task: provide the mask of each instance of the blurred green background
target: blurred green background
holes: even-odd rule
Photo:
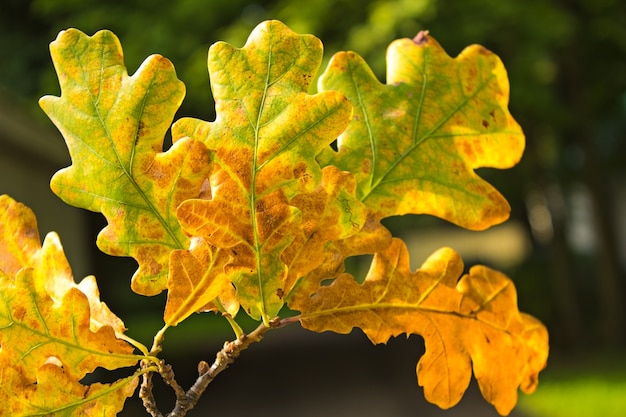
[[[509,171],[481,170],[481,174],[502,191],[512,206],[511,221],[483,233],[467,232],[433,218],[408,216],[389,220],[388,225],[410,243],[415,268],[429,252],[445,244],[459,250],[468,265],[479,262],[501,269],[517,282],[520,308],[547,323],[551,336],[553,371],[546,371],[546,387],[583,376],[586,382],[594,370],[622,395],[609,390],[593,403],[609,403],[607,410],[585,415],[610,415],[610,409],[626,409],[611,399],[626,396],[624,371],[626,336],[626,2],[619,0],[378,0],[276,0],[270,1],[222,0],[4,0],[0,6],[0,144],[2,152],[32,170],[39,159],[32,157],[33,148],[16,138],[22,128],[35,129],[23,135],[44,138],[63,148],[63,141],[39,109],[36,100],[44,94],[60,94],[47,47],[60,30],[73,26],[89,34],[106,27],[117,34],[123,46],[127,65],[131,74],[148,54],[159,53],[171,59],[187,88],[187,97],[177,117],[190,116],[211,120],[214,116],[205,58],[210,44],[221,39],[241,47],[252,29],[264,19],[280,19],[298,33],[312,33],[324,41],[326,61],[337,50],[352,50],[362,55],[382,81],[385,76],[385,47],[396,38],[409,37],[426,28],[453,57],[469,44],[480,43],[501,57],[509,73],[511,86],[510,109],[527,136],[527,147],[522,163]],[[88,242],[63,238],[77,278],[95,273],[101,286],[102,298],[126,321],[130,335],[150,345],[153,333],[160,328],[164,295],[148,299],[133,294],[128,286],[134,262],[98,254],[92,241],[104,222],[99,215],[71,213],[83,219],[66,232],[80,236],[87,229]],[[16,185],[6,162],[0,190],[31,206],[42,219],[42,232],[63,229],[54,224],[57,203],[38,200],[43,191]],[[211,320],[198,315],[172,331],[171,350],[189,349],[186,335],[214,330],[216,344],[231,336]],[[541,387],[538,394],[528,399],[527,411],[537,410],[544,417],[560,415],[531,402],[543,399]],[[45,179],[64,165],[49,161],[38,165]],[[618,364],[607,377],[608,366],[596,366],[600,357]],[[553,391],[546,390],[547,399],[564,396]]]

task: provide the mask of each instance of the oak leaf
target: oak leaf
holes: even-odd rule
[[[69,377],[63,368],[51,363],[46,363],[38,369],[36,382],[27,381],[16,371],[12,367],[0,368],[0,400],[3,405],[0,409],[0,416],[15,417],[56,416],[79,417],[83,416],[94,417],[113,417],[122,411],[125,402],[128,397],[132,396],[138,383],[138,377],[135,375],[123,378],[110,384],[94,383],[88,386],[83,385],[73,378]]]
[[[323,176],[322,181],[316,190],[310,193],[299,195],[290,200],[289,204],[297,208],[302,214],[301,233],[297,233],[293,241],[285,250],[282,255],[282,260],[288,267],[288,275],[282,289],[289,299],[290,292],[299,279],[329,261],[326,257],[328,251],[332,251],[336,249],[331,242],[342,241],[358,234],[363,231],[369,213],[366,207],[356,199],[356,183],[352,173],[341,171],[333,166],[327,166],[322,170]],[[337,255],[337,260],[341,262],[348,254]],[[331,265],[327,264],[321,267],[325,270]]]
[[[90,314],[90,327],[93,332],[106,325],[112,327],[118,335],[122,335],[126,329],[121,319],[111,312],[107,305],[100,301],[99,292],[94,276],[88,276],[79,283],[75,283],[70,266],[63,252],[63,248],[57,234],[52,232],[46,236],[42,246],[35,216],[29,208],[6,195],[1,195],[0,203],[0,270],[5,276],[14,278],[20,270],[31,267],[34,278],[32,284],[37,287],[37,291],[44,291],[53,299],[56,304],[60,304],[63,297],[70,288],[77,288],[86,296],[89,302]]]
[[[183,202],[177,210],[177,217],[189,235],[202,237],[212,246],[230,251],[231,257],[225,268],[237,290],[238,300],[252,317],[266,321],[277,313],[284,303],[278,290],[282,288],[287,277],[287,267],[280,256],[299,232],[302,220],[300,211],[288,202],[295,196],[315,190],[322,179],[322,170],[314,158],[345,129],[350,119],[351,105],[341,93],[329,92],[312,95],[307,93],[311,81],[321,62],[322,46],[318,39],[310,35],[297,35],[280,22],[271,21],[260,24],[253,32],[242,49],[220,41],[210,48],[208,63],[217,116],[213,123],[184,117],[172,127],[174,141],[187,137],[203,142],[212,154],[213,168],[210,180],[210,199],[193,199]]]
[[[114,369],[135,365],[142,357],[133,354],[134,347],[122,339],[125,330],[123,322],[100,301],[97,287],[93,277],[88,277],[79,284],[75,284],[57,234],[49,233],[41,245],[35,217],[30,209],[6,196],[0,196],[0,347],[0,365],[4,390],[0,397],[5,396],[3,404],[12,404],[6,415],[18,415],[20,404],[33,401],[47,404],[51,407],[62,406],[65,402],[47,399],[47,390],[54,389],[53,378],[57,377],[71,380],[72,390],[91,390],[91,386],[83,386],[79,381],[97,368]],[[10,389],[4,381],[15,381]],[[118,388],[129,385],[132,381],[128,380]],[[20,391],[17,386],[25,388]]]
[[[507,168],[517,164],[524,150],[524,134],[507,109],[509,88],[505,67],[498,57],[481,46],[470,46],[454,59],[448,56],[435,39],[422,32],[414,39],[398,39],[389,46],[387,54],[387,84],[381,84],[361,57],[352,52],[340,52],[333,57],[319,82],[320,90],[335,90],[344,93],[354,105],[353,119],[346,131],[338,139],[338,153],[328,149],[319,159],[322,165],[330,164],[354,173],[357,179],[359,198],[381,218],[409,213],[435,215],[466,228],[480,230],[508,219],[510,207],[502,195],[473,171],[481,167]]]
[[[61,85],[61,97],[45,96],[40,101],[40,105],[64,136],[72,159],[72,165],[56,173],[51,181],[52,190],[69,204],[102,213],[109,223],[98,236],[98,246],[106,253],[118,256],[133,256],[140,266],[132,280],[132,290],[145,295],[156,294],[166,288],[169,254],[174,249],[187,249],[188,241],[174,215],[175,209],[182,200],[198,196],[210,170],[208,154],[203,144],[188,139],[182,140],[166,152],[162,152],[164,136],[184,95],[184,85],[178,80],[171,62],[159,55],[150,56],[132,77],[127,74],[119,41],[110,31],[101,31],[90,37],[75,29],[61,32],[49,48]]]
[[[350,274],[341,274],[330,286],[322,287],[312,297],[300,299],[289,307],[301,310],[300,320],[304,328],[319,332],[329,330],[339,333],[348,333],[355,327],[360,328],[373,343],[386,343],[391,336],[418,334],[425,339],[426,351],[417,366],[418,383],[425,388],[425,398],[443,408],[449,408],[458,403],[467,388],[473,371],[483,395],[504,416],[516,405],[518,388],[528,393],[533,391],[538,383],[538,372],[546,366],[548,347],[547,330],[539,321],[517,310],[516,292],[513,283],[502,274],[482,266],[475,266],[459,280],[464,267],[460,256],[450,248],[443,248],[436,252],[416,272],[411,272],[407,249],[402,241],[394,238],[388,249],[375,254],[371,268],[363,284],[358,284]]]
[[[226,313],[235,316],[239,308],[230,291],[232,287],[228,276],[224,270],[229,258],[226,250],[212,247],[202,238],[194,237],[191,242],[190,249],[185,251],[180,250],[172,252],[170,263],[170,269],[168,287],[168,296],[164,314],[164,320],[167,325],[175,326],[195,312],[217,310],[213,302],[217,298],[225,299],[222,304],[226,306]]]

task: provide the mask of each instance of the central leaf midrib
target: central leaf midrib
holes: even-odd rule
[[[258,163],[259,133],[261,126],[261,121],[270,83],[270,78],[272,61],[272,41],[270,32],[268,43],[267,63],[265,80],[262,97],[260,102],[256,121],[253,126],[254,134],[254,141],[252,163],[250,199],[250,208],[252,229],[254,238],[257,286],[259,291],[260,300],[262,307],[262,320],[266,321],[267,308],[262,280],[261,259],[261,244],[258,232],[258,226],[256,216],[256,178],[259,168]]]
[[[385,178],[392,173],[399,164],[403,161],[419,146],[428,139],[434,137],[434,133],[436,132],[475,97],[489,84],[492,78],[489,78],[478,86],[478,87],[471,95],[467,96],[454,107],[446,116],[442,118],[427,132],[419,138],[414,138],[411,145],[397,158],[388,165],[386,170],[376,180],[374,177],[376,166],[374,157],[372,157],[372,174],[370,177],[370,188],[365,192],[360,201],[365,202],[374,192],[377,188],[385,183]],[[422,92],[417,110],[416,118],[421,119],[421,114],[425,99],[426,83],[425,80],[422,87]],[[417,124],[414,124],[413,135],[415,136],[419,127]],[[359,102],[362,108],[363,113],[366,114],[366,108],[360,100]],[[370,134],[370,142],[376,142],[373,134]],[[360,90],[356,87],[356,91],[360,94]],[[424,81],[426,78],[426,72],[424,72]]]
[[[331,317],[344,314],[360,314],[364,312],[369,312],[373,314],[380,315],[377,310],[411,310],[418,314],[428,315],[432,314],[453,316],[463,320],[473,320],[508,334],[514,336],[509,329],[496,326],[495,324],[480,319],[476,313],[470,314],[465,314],[458,311],[439,309],[430,307],[426,307],[415,304],[409,304],[401,305],[390,303],[383,303],[376,302],[330,308],[325,310],[320,310],[312,312],[303,313],[298,316],[299,321],[312,320],[320,317],[327,316]],[[388,320],[381,320],[385,322]]]

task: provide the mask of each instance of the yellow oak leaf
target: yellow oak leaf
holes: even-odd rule
[[[7,275],[12,276],[16,274],[22,268],[33,265],[36,261],[36,256],[40,253],[41,245],[37,223],[34,213],[29,208],[22,204],[17,202],[7,195],[0,195],[0,271]]]
[[[60,32],[50,49],[61,86],[61,97],[45,96],[40,101],[41,106],[63,135],[72,159],[72,165],[56,173],[51,180],[52,190],[67,203],[104,214],[109,224],[98,236],[98,247],[109,255],[134,257],[140,266],[131,281],[134,292],[146,295],[157,294],[166,288],[169,255],[172,250],[187,248],[188,242],[174,215],[175,209],[182,200],[198,197],[210,171],[209,156],[203,144],[189,139],[180,140],[166,152],[162,152],[164,136],[184,95],[184,85],[178,80],[171,62],[159,55],[150,56],[132,77],[127,74],[119,41],[110,31],[101,31],[90,37],[75,29]]]
[[[14,369],[10,367],[0,367],[0,404],[0,416],[13,417],[57,416],[76,417],[114,417],[122,410],[126,399],[134,394],[138,381],[138,376],[134,375],[109,384],[96,383],[86,386],[77,381],[68,375],[63,368],[51,363],[46,363],[38,369],[36,382],[26,380]]]
[[[210,48],[208,63],[217,116],[213,123],[184,117],[172,127],[173,141],[188,137],[204,143],[211,153],[213,169],[210,179],[210,199],[193,199],[183,202],[177,210],[178,220],[189,235],[202,237],[212,246],[230,251],[232,256],[225,268],[237,290],[238,301],[252,317],[266,321],[277,313],[283,305],[279,289],[283,288],[288,269],[281,259],[281,253],[300,232],[301,212],[288,202],[298,194],[314,192],[322,179],[321,168],[314,158],[344,130],[350,120],[351,105],[341,93],[331,92],[308,95],[309,85],[321,62],[322,52],[321,41],[310,35],[297,35],[280,22],[270,21],[261,24],[254,30],[243,48],[237,48],[220,41]]]
[[[35,277],[32,284],[38,286],[37,291],[45,291],[58,305],[70,288],[77,288],[88,298],[90,311],[90,327],[93,332],[106,325],[111,326],[118,335],[122,335],[126,329],[123,321],[112,312],[105,303],[101,302],[95,277],[89,276],[83,279],[79,284],[75,283],[70,266],[63,252],[63,248],[57,234],[53,232],[47,234],[42,245],[35,216],[29,208],[6,195],[1,195],[0,200],[0,265],[0,271],[9,277],[14,277],[22,268],[32,268],[32,273]]]
[[[512,282],[502,274],[482,266],[474,267],[459,280],[464,266],[459,255],[451,249],[443,248],[436,252],[416,272],[411,272],[407,249],[402,241],[394,238],[389,248],[375,254],[371,268],[363,284],[359,285],[350,274],[341,274],[330,286],[322,287],[311,297],[303,297],[289,306],[301,311],[300,320],[304,328],[319,332],[329,330],[339,333],[348,333],[355,327],[361,328],[373,343],[386,343],[391,336],[418,334],[425,339],[426,351],[417,366],[418,383],[424,387],[426,399],[446,409],[458,403],[467,387],[473,370],[483,396],[504,416],[516,405],[518,388],[528,393],[534,390],[538,381],[538,373],[545,367],[548,353],[548,336],[545,327],[536,319],[518,311],[515,288]]]
[[[0,279],[0,344],[3,348],[0,352],[0,364],[13,366],[25,375],[30,375],[51,357],[57,358],[74,377],[80,378],[99,367],[111,369],[135,365],[138,361],[139,357],[132,354],[133,350],[132,346],[116,337],[114,329],[110,326],[104,326],[95,331],[91,330],[89,299],[77,288],[70,288],[58,303],[46,293],[39,291],[42,287],[32,269],[26,268],[19,271],[14,282],[4,274]]]
[[[37,381],[39,369],[47,364],[63,367],[63,372],[77,382],[97,368],[114,369],[136,365],[143,356],[133,355],[134,347],[121,338],[125,329],[122,321],[111,312],[105,304],[101,302],[93,276],[78,284],[74,283],[70,269],[56,234],[50,232],[41,246],[35,218],[30,209],[6,196],[1,196],[0,201],[1,224],[0,230],[0,321],[0,369],[11,369],[19,375],[24,384],[33,384]],[[24,243],[18,247],[15,242]]]
[[[448,56],[435,39],[422,32],[414,39],[398,39],[387,48],[387,84],[381,84],[361,57],[352,52],[340,52],[333,57],[320,80],[320,91],[333,90],[343,92],[355,106],[351,124],[338,139],[338,153],[328,148],[318,159],[322,165],[331,164],[353,173],[357,179],[358,197],[381,218],[409,213],[434,215],[466,228],[480,230],[508,219],[510,207],[502,195],[473,171],[480,167],[510,168],[521,159],[525,144],[523,133],[508,111],[509,84],[504,66],[497,56],[480,46],[470,46],[454,59]]]

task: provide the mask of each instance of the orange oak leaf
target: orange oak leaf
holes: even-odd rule
[[[320,80],[320,90],[338,90],[348,96],[354,107],[353,119],[346,131],[338,139],[338,153],[329,148],[318,158],[323,165],[331,164],[354,173],[357,179],[359,198],[381,218],[409,213],[434,215],[466,228],[480,230],[508,219],[510,207],[502,195],[473,171],[479,167],[509,168],[520,160],[525,144],[523,133],[508,111],[509,84],[504,66],[497,56],[480,46],[470,46],[454,59],[448,56],[435,39],[422,32],[414,39],[398,39],[389,46],[387,54],[387,84],[381,84],[361,57],[352,52],[340,52],[333,57]]]
[[[51,181],[52,190],[67,203],[104,214],[109,224],[98,236],[98,247],[106,253],[117,256],[131,256],[137,260],[139,267],[132,280],[132,287],[135,292],[146,295],[157,294],[166,288],[169,255],[172,250],[186,249],[188,242],[175,217],[175,208],[185,199],[198,197],[210,171],[209,156],[203,144],[189,139],[180,140],[166,152],[162,152],[164,136],[184,95],[184,85],[178,80],[171,62],[159,55],[150,56],[132,77],[127,74],[119,41],[110,31],[101,31],[90,37],[75,29],[61,32],[50,48],[61,86],[61,97],[45,96],[40,101],[40,105],[64,136],[72,159],[72,165],[56,173]]]
[[[233,217],[237,210],[230,207],[230,202],[224,201],[215,196],[213,200],[190,200],[182,204],[179,210],[184,212],[180,220],[186,231],[192,235],[202,237],[209,243],[225,251],[229,258],[223,267],[230,281],[236,286],[238,301],[254,319],[273,317],[282,306],[282,301],[276,293],[286,278],[287,268],[280,258],[282,252],[292,240],[294,232],[299,230],[300,214],[297,209],[288,205],[280,192],[274,192],[257,201],[254,211],[254,218],[250,219],[250,211],[246,210]],[[224,220],[233,222],[229,225],[219,226]],[[222,246],[215,245],[213,237],[217,239]]]
[[[191,241],[190,249],[186,251],[175,251],[171,254],[167,302],[164,314],[164,322],[171,326],[176,325],[195,312],[217,309],[211,303],[217,298],[227,298],[223,304],[227,306],[226,311],[234,317],[239,309],[237,302],[233,303],[229,291],[233,287],[224,269],[229,259],[228,254],[225,250],[209,246],[203,238],[195,237]]]
[[[301,212],[289,204],[289,200],[302,193],[309,193],[316,189],[322,178],[321,168],[314,158],[345,129],[350,119],[351,105],[343,95],[332,91],[310,96],[307,92],[311,81],[321,62],[322,51],[321,42],[311,35],[297,35],[280,22],[269,21],[261,24],[254,30],[243,48],[237,48],[220,41],[210,48],[208,63],[217,116],[213,123],[184,117],[172,127],[174,141],[187,137],[203,142],[211,152],[213,165],[210,181],[210,199],[194,199],[183,202],[177,210],[177,216],[185,231],[191,235],[203,237],[210,245],[230,251],[231,259],[225,267],[237,289],[238,301],[252,317],[268,321],[284,305],[279,293],[287,276],[287,267],[281,259],[281,253],[300,232]]]
[[[460,256],[448,247],[435,252],[416,272],[411,272],[406,247],[401,240],[395,238],[389,248],[375,255],[371,268],[363,284],[359,285],[350,274],[342,274],[329,286],[320,288],[316,294],[289,306],[301,311],[300,320],[303,327],[319,332],[329,330],[339,333],[348,333],[355,327],[361,328],[373,343],[385,343],[391,336],[418,334],[425,339],[426,352],[417,365],[418,383],[425,388],[425,398],[443,408],[449,408],[458,403],[468,386],[473,371],[483,395],[504,416],[516,405],[518,388],[528,393],[534,390],[538,381],[538,373],[545,367],[548,351],[548,338],[546,329],[539,321],[518,311],[515,288],[512,282],[502,274],[482,266],[474,267],[459,280],[464,267]]]
[[[318,188],[310,193],[300,194],[289,201],[289,205],[300,210],[301,219],[298,230],[292,231],[293,241],[281,252],[281,262],[287,266],[287,275],[282,285],[274,290],[277,297],[286,300],[291,296],[290,292],[299,278],[318,268],[326,260],[326,250],[339,252],[330,242],[344,240],[360,232],[366,222],[367,212],[366,207],[355,199],[355,178],[349,173],[340,171],[334,167],[330,166],[323,169],[322,180]],[[166,324],[175,325],[194,312],[204,310],[217,310],[209,301],[218,296],[221,306],[230,306],[226,310],[232,317],[237,313],[238,305],[228,293],[233,290],[228,275],[224,270],[232,269],[234,262],[228,258],[234,257],[233,251],[237,251],[237,256],[241,256],[245,248],[237,247],[230,250],[224,250],[211,247],[201,237],[195,237],[191,240],[196,242],[189,251],[174,251],[170,263],[170,277],[168,299],[165,316]],[[341,264],[342,260],[337,253],[336,262]],[[367,235],[367,229],[362,232]]]
[[[366,211],[366,216],[362,227],[358,232],[339,240],[326,241],[323,248],[323,252],[311,254],[307,252],[307,259],[311,258],[315,260],[322,254],[321,262],[312,264],[319,265],[302,276],[290,274],[290,278],[295,278],[296,280],[285,299],[290,307],[294,308],[301,303],[303,299],[307,299],[318,290],[322,282],[334,279],[345,271],[344,260],[350,257],[367,254],[372,254],[383,250],[388,247],[392,240],[392,236],[389,230],[383,226],[371,211]],[[308,271],[311,265],[307,265]]]
[[[314,270],[324,262],[326,257],[325,250],[330,249],[329,242],[343,240],[358,234],[366,223],[368,212],[365,206],[355,198],[356,184],[353,175],[332,166],[323,168],[323,178],[317,190],[307,194],[301,194],[290,200],[289,204],[297,208],[302,213],[301,232],[297,234],[294,240],[285,250],[282,254],[282,260],[288,267],[288,275],[282,290],[289,297],[289,293],[299,278]]]

